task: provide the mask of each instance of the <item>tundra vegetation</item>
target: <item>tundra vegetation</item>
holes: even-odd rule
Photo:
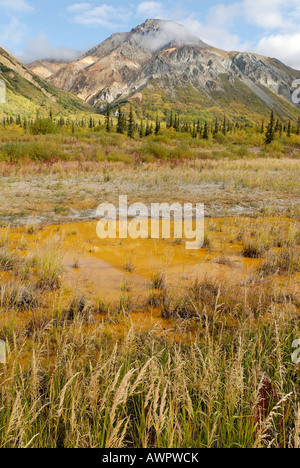
[[[273,114],[268,127],[261,123],[251,126],[237,125],[226,120],[184,123],[173,113],[165,122],[136,122],[133,109],[125,118],[111,116],[109,107],[105,116],[69,120],[49,118],[32,122],[5,118],[0,129],[0,217],[0,339],[6,343],[7,365],[0,365],[0,447],[104,447],[109,448],[188,447],[300,447],[300,388],[299,365],[292,362],[292,343],[300,337],[299,311],[300,249],[299,124],[279,122]],[[109,247],[101,243],[98,254],[92,241],[82,254],[80,225],[67,227],[63,237],[61,224],[92,218],[96,206],[105,201],[116,202],[121,191],[133,201],[196,202],[206,203],[207,212],[205,242],[201,254],[208,273],[199,277],[183,278],[182,274],[172,277],[167,269],[158,268],[148,272],[144,295],[134,295],[134,283],[143,273],[138,259],[131,252],[113,265],[124,276],[118,297],[108,301],[82,281],[71,287],[67,280],[66,268],[79,276],[87,254],[90,260]],[[81,251],[68,260],[68,246],[80,244]],[[185,248],[179,243],[163,241],[176,254]],[[48,224],[56,226],[50,239],[42,238]],[[140,326],[137,318],[149,318],[147,326]],[[249,267],[244,275],[239,274],[241,262]],[[218,268],[222,275],[211,274]]]

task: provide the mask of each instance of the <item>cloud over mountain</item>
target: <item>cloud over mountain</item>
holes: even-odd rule
[[[40,34],[39,36],[33,39],[29,39],[26,43],[22,53],[18,54],[18,57],[23,63],[27,64],[36,60],[40,59],[44,59],[60,61],[71,61],[77,58],[82,55],[83,51],[74,50],[66,47],[58,46],[53,46],[50,42],[48,36],[44,34]]]

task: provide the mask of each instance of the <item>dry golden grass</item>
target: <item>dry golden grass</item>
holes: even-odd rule
[[[102,325],[94,326],[87,334],[81,308],[77,309],[76,315],[66,316],[63,321],[39,319],[27,321],[23,329],[10,328],[10,332],[2,329],[0,338],[5,338],[9,352],[7,368],[2,368],[0,375],[0,399],[2,410],[0,414],[1,428],[0,447],[98,447],[114,448],[131,447],[140,448],[159,447],[299,447],[299,378],[296,367],[291,364],[290,350],[291,342],[299,332],[299,322],[295,321],[294,310],[286,303],[279,314],[273,306],[266,321],[258,323],[251,317],[238,319],[234,327],[225,327],[217,313],[208,320],[203,316],[203,325],[198,327],[193,343],[180,343],[159,338],[150,330],[142,334],[130,328],[122,341],[114,344]],[[30,353],[28,346],[26,335],[30,337]],[[267,393],[267,400],[262,398]]]
[[[184,296],[177,296],[168,287],[160,272],[153,279],[153,290],[145,304],[134,303],[124,293],[116,305],[88,299],[86,295],[64,296],[62,285],[56,281],[61,272],[60,240],[53,244],[38,248],[35,259],[18,258],[19,264],[29,264],[32,281],[18,276],[0,284],[0,339],[5,340],[8,353],[6,366],[0,367],[0,447],[73,447],[128,448],[251,447],[299,447],[299,367],[291,362],[292,342],[300,336],[299,317],[299,297],[272,282],[267,283],[255,274],[241,285],[209,278],[192,283]],[[155,325],[142,330],[130,325],[132,314],[142,310],[146,314],[158,309],[167,320],[169,331],[158,331]],[[235,220],[234,226],[210,222],[211,233],[222,229],[239,234],[246,231],[247,220]],[[116,341],[112,330],[122,326],[122,333]],[[255,220],[248,220],[254,235]],[[291,281],[293,271],[289,270],[285,272]],[[53,294],[53,284],[61,291]],[[43,286],[35,279],[43,277]]]

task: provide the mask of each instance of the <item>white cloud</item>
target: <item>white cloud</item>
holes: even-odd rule
[[[236,34],[231,32],[238,17],[240,17],[242,13],[242,4],[239,2],[233,4],[227,5],[222,4],[212,7],[201,21],[194,16],[196,15],[188,15],[186,12],[184,16],[179,22],[183,24],[191,34],[198,37],[207,43],[215,47],[228,50],[245,50],[250,47],[250,42],[242,41],[240,37]]]
[[[185,27],[177,23],[166,21],[160,25],[159,30],[152,31],[145,34],[136,33],[135,38],[140,42],[147,48],[152,51],[157,51],[163,48],[172,42],[177,42],[193,44],[198,41]]]
[[[74,50],[66,47],[54,46],[50,43],[48,36],[44,34],[40,34],[38,37],[30,39],[27,41],[23,50],[21,53],[17,54],[18,58],[24,63],[27,64],[36,60],[41,59],[47,59],[61,61],[71,61],[77,58],[82,55],[83,51]]]
[[[205,42],[212,46],[226,50],[247,50],[250,46],[250,42],[242,42],[240,37],[238,35],[230,33],[225,27],[222,28],[217,26],[212,23],[204,24],[196,20],[191,19],[184,20],[183,23],[193,35],[197,36]]]
[[[283,2],[280,0],[243,0],[244,17],[246,21],[257,26],[263,30],[263,35],[252,48],[253,51],[263,55],[278,58],[286,64],[294,68],[300,69],[300,51],[299,47],[300,41],[300,9],[299,0],[286,0]]]
[[[110,28],[114,27],[127,21],[131,15],[131,10],[122,7],[120,8],[116,8],[111,5],[105,3],[98,6],[95,6],[89,3],[77,3],[79,4],[74,4],[68,7],[68,12],[74,15],[71,20],[78,24],[89,26],[102,26]]]
[[[17,47],[23,41],[25,36],[28,31],[27,25],[19,20],[19,15],[21,14],[33,12],[34,8],[30,4],[24,0],[0,0],[0,10],[4,18],[4,22],[5,26],[2,27],[0,31],[0,43],[9,49]]]
[[[91,9],[91,5],[88,3],[77,3],[79,4],[74,4],[69,6],[68,9],[69,12],[74,13],[81,13]]]
[[[23,39],[25,34],[27,30],[26,26],[21,23],[16,16],[12,15],[10,18],[8,23],[5,27],[1,29],[0,36],[0,43],[6,45],[10,47],[14,47],[19,45]]]
[[[164,7],[163,7],[162,3],[153,1],[147,1],[139,4],[137,11],[138,16],[139,15],[144,15],[146,19],[147,18],[161,18],[165,17]]]
[[[235,3],[228,5],[221,4],[211,8],[204,21],[200,21],[191,17],[185,19],[181,22],[186,25],[191,33],[196,35],[209,44],[228,50],[252,51],[264,55],[278,58],[286,64],[294,68],[300,69],[300,9],[299,0],[287,0],[283,2],[280,0],[242,0]],[[239,35],[233,32],[238,22],[243,24],[245,22],[262,30],[263,34],[258,41],[242,41]]]
[[[300,32],[292,34],[276,34],[264,37],[260,40],[256,48],[257,52],[263,55],[268,56],[279,59],[288,65],[296,69],[300,70],[300,55],[299,51],[300,37]]]
[[[241,14],[242,8],[241,3],[234,3],[236,4],[225,5],[221,4],[210,9],[203,21],[200,21],[191,16],[187,18],[183,19],[182,23],[186,26],[190,33],[194,34],[205,42],[216,47],[228,50],[245,50],[250,46],[250,42],[243,42],[237,34],[230,32],[236,20]]]
[[[260,28],[267,30],[286,29],[290,30],[299,28],[300,13],[299,0],[285,0],[284,2],[280,0],[243,0],[242,4],[244,11],[243,17],[249,24],[254,24]]]
[[[149,2],[141,2],[137,9],[137,16],[144,16],[144,19],[151,17],[169,20],[174,20],[185,26],[190,34],[195,36],[213,46],[231,50],[246,49],[250,46],[250,43],[241,41],[238,35],[230,32],[230,28],[242,11],[242,7],[241,2],[228,5],[221,4],[211,8],[205,18],[201,21],[191,14],[186,10],[180,10],[179,4],[172,11],[160,2]]]
[[[28,3],[24,0],[0,0],[0,7],[6,10],[6,11],[19,12],[27,12],[34,11],[34,8]]]
[[[283,27],[285,21],[280,6],[284,3],[278,0],[244,0],[243,4],[244,14],[245,19],[250,23],[253,23],[262,28],[267,29],[271,29]]]

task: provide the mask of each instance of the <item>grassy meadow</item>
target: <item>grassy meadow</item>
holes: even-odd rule
[[[293,342],[300,338],[300,164],[300,135],[284,133],[267,146],[264,134],[253,128],[238,128],[226,135],[219,133],[206,139],[192,137],[190,133],[161,128],[157,135],[140,138],[137,131],[132,139],[99,126],[93,128],[65,125],[55,134],[35,135],[15,123],[0,128],[0,339],[6,343],[6,365],[0,365],[0,447],[41,448],[86,447],[115,448],[300,448],[300,382],[299,365],[292,362]],[[97,243],[90,233],[83,242],[81,226],[95,218],[95,209],[102,202],[118,203],[118,196],[127,194],[130,202],[198,202],[206,205],[205,247],[189,258],[180,243],[162,241],[156,246],[146,239],[145,252],[157,249],[156,256],[166,252],[165,269],[143,264],[147,255],[130,254],[138,247],[124,243]],[[108,274],[120,275],[119,293],[108,301],[95,286],[97,277],[109,289]],[[95,281],[93,285],[79,278],[85,264]],[[135,284],[142,281],[143,294],[135,294]],[[75,275],[75,283],[68,280]]]

